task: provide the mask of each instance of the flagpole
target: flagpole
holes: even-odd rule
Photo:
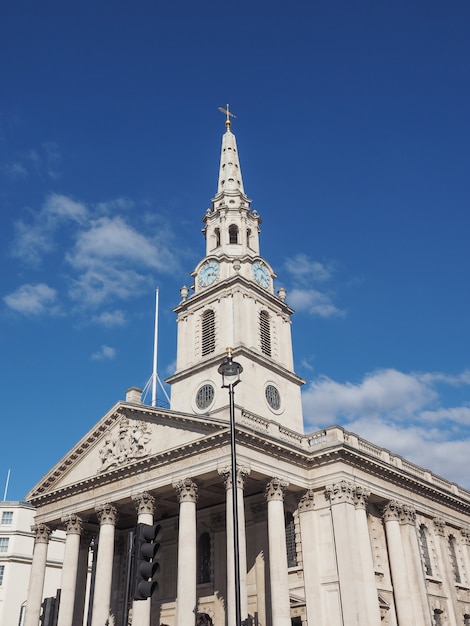
[[[6,482],[4,494],[3,501],[6,501],[8,488],[9,484],[10,476],[10,469],[8,469]]]
[[[155,308],[155,316],[154,339],[153,369],[152,376],[152,395],[151,406],[155,408],[157,401],[157,361],[158,339],[158,305],[159,291],[156,287]]]

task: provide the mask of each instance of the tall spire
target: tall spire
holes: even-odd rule
[[[234,114],[230,112],[228,103],[225,109],[219,106],[219,110],[226,115],[226,131],[223,137],[222,142],[217,195],[221,193],[238,191],[244,194],[244,190],[240,165],[238,155],[235,135],[231,131],[231,118],[237,118]]]

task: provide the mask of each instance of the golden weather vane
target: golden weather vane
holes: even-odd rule
[[[226,121],[225,123],[227,127],[231,126],[231,123],[230,118],[235,118],[236,120],[236,115],[233,114],[229,109],[229,104],[227,104],[225,109],[222,107],[218,107],[219,111],[226,115]]]

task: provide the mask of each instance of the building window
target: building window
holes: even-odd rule
[[[280,395],[278,390],[275,386],[271,385],[267,385],[265,391],[265,395],[269,406],[275,411],[280,409],[281,404]]]
[[[426,576],[432,576],[432,569],[426,532],[426,528],[423,523],[419,528],[419,539],[424,568]]]
[[[2,514],[1,521],[1,525],[12,525],[13,521],[13,511],[3,511]]]
[[[448,538],[448,546],[451,565],[455,580],[456,583],[461,583],[461,579],[458,564],[456,551],[455,546],[455,539],[451,534]]]
[[[202,318],[202,356],[205,356],[215,351],[215,314],[213,310],[208,310],[203,313]]]
[[[219,228],[215,228],[214,234],[215,232],[216,247],[218,247],[221,245],[221,241],[220,230]]]
[[[198,546],[198,584],[208,583],[211,582],[211,542],[209,533],[205,532],[199,537]]]
[[[297,556],[295,536],[295,524],[293,516],[291,512],[286,512],[285,517],[285,533],[286,537],[287,557],[288,567],[293,567],[297,566]]]
[[[247,245],[249,248],[251,241],[251,229],[247,229],[246,233]]]
[[[4,575],[5,571],[5,567],[4,565],[0,565],[0,587],[3,586]]]
[[[237,244],[238,242],[238,226],[234,224],[233,224],[229,226],[229,243],[232,244]]]
[[[0,553],[5,553],[8,551],[9,539],[10,538],[4,537],[0,537]]]
[[[209,384],[205,384],[198,390],[196,398],[196,404],[198,409],[203,410],[208,408],[211,404],[214,398],[215,391],[213,386]]]
[[[464,614],[464,626],[470,626],[470,615],[468,614]]]
[[[270,322],[270,318],[268,312],[264,310],[260,312],[259,320],[260,328],[260,337],[261,349],[262,353],[268,356],[271,356],[271,341]]]
[[[434,613],[434,626],[441,626],[443,625],[443,621],[442,617],[443,611],[440,609],[435,609],[433,613]]]

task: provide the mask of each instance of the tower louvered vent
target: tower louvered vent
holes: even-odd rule
[[[205,356],[215,351],[215,314],[213,310],[206,310],[202,316],[202,356]]]

